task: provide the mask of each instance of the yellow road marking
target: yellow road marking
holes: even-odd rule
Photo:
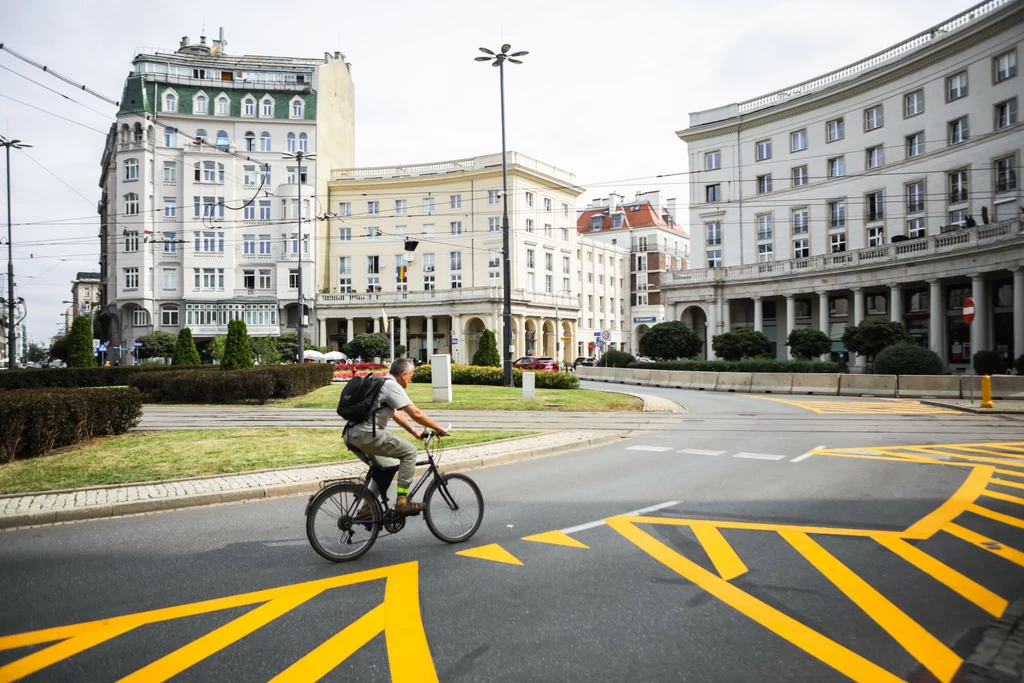
[[[123,621],[119,624],[107,627],[99,627],[91,631],[74,636],[10,663],[0,668],[0,682],[5,683],[21,679],[64,659],[68,658],[94,646],[119,636],[141,625],[141,623]]]
[[[714,524],[708,523],[695,522],[690,525],[697,539],[704,548],[722,579],[729,581],[747,572],[748,569],[741,559]]]
[[[892,636],[900,645],[944,683],[948,683],[961,665],[962,659],[910,617],[806,534],[791,532],[781,532],[782,536],[838,588],[853,601],[870,617]]]
[[[374,637],[384,628],[385,620],[384,605],[379,605],[327,640],[319,646],[273,678],[269,683],[305,683],[311,681],[317,681],[331,671]]]
[[[1024,528],[1024,520],[988,509],[977,505],[971,505],[966,509],[970,512],[1017,528]]]
[[[497,543],[495,543],[475,548],[456,552],[457,555],[474,558],[522,566],[523,564],[521,561]]]
[[[955,493],[943,504],[907,529],[906,536],[913,538],[926,539],[938,532],[940,528],[961,514],[967,506],[973,504],[985,488],[992,474],[994,468],[986,466],[977,466],[971,472]]]
[[[588,546],[561,531],[550,531],[525,537],[522,540],[549,544],[586,549],[590,549]]]
[[[998,478],[994,478],[991,480],[993,484],[997,484],[1001,486],[1011,487],[1013,488],[1024,489],[1024,483],[1016,482]],[[997,473],[1001,471],[997,469],[995,470]]]
[[[982,495],[1007,502],[1024,505],[1024,498],[986,489],[986,490],[982,492]],[[998,479],[993,479],[992,482],[998,482]]]
[[[900,679],[872,662],[839,644],[694,563],[633,525],[645,518],[609,518],[606,523],[627,539],[669,568],[751,619],[801,649],[854,680],[866,683],[895,682]]]
[[[995,471],[996,473],[1011,476],[1024,477],[1024,471],[1018,471],[1008,470],[997,468]]]
[[[709,523],[720,529],[739,529],[776,532],[786,530],[798,532],[844,536],[871,537],[875,535],[890,535],[901,538],[905,532],[870,529],[858,529],[838,527],[809,526],[715,520],[633,516],[624,516],[618,518],[634,523],[647,523],[680,526],[691,526],[695,523]]]
[[[943,531],[994,554],[998,555],[1024,568],[1024,553],[970,530],[955,523],[951,523],[944,527]]]
[[[907,450],[911,450],[917,452],[929,453],[933,455],[939,455],[947,457],[953,457],[974,462],[978,462],[1012,467],[1016,466],[1020,467],[1024,467],[1024,463],[1017,465],[1002,458],[993,458],[989,457],[947,453],[933,451],[926,447],[916,446],[918,447],[901,447]]]
[[[1000,617],[1008,606],[1007,601],[993,592],[904,540],[888,536],[874,538],[877,542],[883,546],[995,617]]]
[[[979,453],[986,455],[993,455],[1002,457],[1005,460],[1009,460],[1024,463],[1024,457],[1015,453],[1010,454],[1006,453],[1002,453],[997,450],[990,448],[979,448],[972,446],[958,444],[942,445],[941,447],[951,451],[960,450]]]
[[[935,406],[926,405],[920,402],[904,399],[874,399],[868,400],[839,398],[835,400],[807,399],[787,399],[750,394],[741,394],[748,398],[754,398],[782,403],[805,409],[820,414],[900,414],[907,415],[930,414],[945,414],[960,415],[962,411]]]

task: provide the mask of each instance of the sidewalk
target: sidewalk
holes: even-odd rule
[[[367,467],[358,460],[337,463],[125,485],[0,496],[0,529],[115,516],[315,492],[324,479],[364,476]],[[615,442],[623,435],[617,433],[594,435],[589,431],[565,431],[529,436],[448,450],[442,454],[441,467],[442,471],[454,471],[562,453]]]
[[[983,414],[1024,414],[1024,400],[994,400],[992,409],[984,409],[980,407],[980,397],[973,401],[969,399],[947,399],[937,400],[933,399],[921,400],[922,404],[950,408],[972,413]]]

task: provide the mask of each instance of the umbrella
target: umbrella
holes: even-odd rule
[[[313,350],[304,351],[304,358],[310,360],[320,361],[325,359],[325,355],[319,351]]]
[[[347,359],[346,355],[339,351],[330,351],[324,355],[324,359],[328,361],[336,361],[340,360]]]

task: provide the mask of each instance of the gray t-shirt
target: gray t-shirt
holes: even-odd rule
[[[380,407],[375,414],[376,427],[378,431],[385,429],[397,410],[401,410],[412,403],[405,391],[390,374],[385,376],[386,380],[379,392],[376,405]],[[373,426],[371,421],[351,426],[348,434],[355,435],[369,435],[373,433]]]

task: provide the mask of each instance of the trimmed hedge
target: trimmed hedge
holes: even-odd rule
[[[459,385],[503,386],[503,368],[452,364],[452,384]],[[578,389],[580,384],[579,378],[572,373],[554,372],[535,372],[535,386],[539,389]],[[432,373],[430,364],[419,365],[414,372],[412,381],[416,383],[430,383],[432,379]],[[513,379],[515,386],[522,387],[522,371],[513,368]]]
[[[693,371],[724,372],[775,373],[838,373],[838,364],[833,362],[766,359],[747,359],[735,362],[716,360],[690,360],[644,363],[631,363],[628,367],[636,369]]]
[[[976,373],[980,375],[992,375],[1003,374],[1007,368],[1006,361],[1000,353],[990,350],[983,350],[975,353],[972,358],[972,364]]]
[[[602,355],[598,363],[598,367],[610,367],[627,368],[632,363],[636,362],[636,358],[627,352],[613,350],[609,350]]]
[[[328,364],[309,364],[304,365],[266,366],[244,370],[212,372],[195,368],[182,369],[172,372],[137,374],[129,379],[130,386],[139,389],[146,403],[227,403],[250,402],[264,403],[271,398],[287,398],[306,394],[316,389],[331,384],[334,368]]]
[[[944,374],[942,362],[936,353],[915,343],[901,343],[883,349],[874,360],[872,369],[875,374],[903,375],[939,375]]]
[[[0,463],[40,456],[53,449],[66,446],[97,436],[123,433],[136,425],[142,414],[142,398],[138,390],[127,388],[94,388],[90,389],[22,389],[0,392],[0,424],[4,425],[0,433]]]
[[[10,370],[0,373],[0,389],[53,388],[70,388],[120,386],[129,385],[129,379],[135,375],[158,372],[181,371],[181,366],[172,366],[157,364],[149,364],[137,366],[99,367],[89,368],[57,368]],[[199,366],[204,370],[217,369],[217,365]]]

